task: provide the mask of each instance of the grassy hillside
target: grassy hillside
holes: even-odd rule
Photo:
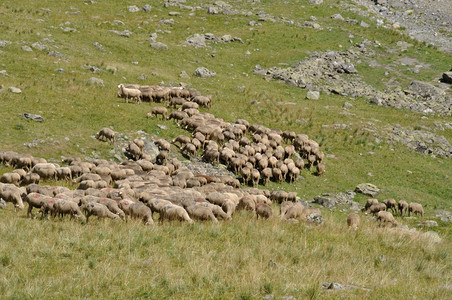
[[[0,70],[6,70],[9,76],[0,76],[0,150],[10,150],[56,160],[71,155],[87,159],[97,156],[113,160],[112,145],[94,140],[93,135],[103,126],[133,138],[139,129],[156,137],[172,138],[184,132],[171,122],[145,118],[154,104],[127,104],[116,96],[118,83],[165,84],[184,82],[205,94],[213,94],[213,105],[209,112],[230,122],[240,118],[274,128],[305,133],[318,142],[326,155],[326,173],[319,178],[306,170],[295,184],[270,184],[269,188],[296,191],[303,200],[323,193],[353,190],[358,183],[371,182],[382,189],[379,199],[393,198],[422,203],[429,219],[435,209],[452,210],[452,160],[418,154],[399,143],[388,143],[387,133],[396,123],[409,130],[423,129],[452,140],[452,129],[438,130],[437,124],[451,123],[450,116],[427,116],[411,111],[370,105],[367,99],[322,94],[318,101],[306,100],[306,90],[253,74],[256,64],[266,68],[289,65],[301,61],[315,51],[343,51],[367,39],[381,44],[370,58],[379,65],[371,68],[365,59],[354,64],[364,82],[382,90],[388,85],[387,66],[391,66],[390,78],[403,89],[413,80],[432,82],[451,67],[452,56],[409,38],[400,31],[375,26],[376,22],[344,8],[352,2],[325,0],[321,6],[304,1],[230,1],[232,8],[252,14],[207,14],[207,5],[214,1],[187,1],[186,5],[201,8],[194,11],[176,6],[164,7],[162,1],[4,1],[0,3],[0,40],[11,41],[0,48]],[[237,216],[231,223],[183,225],[166,224],[148,228],[132,223],[97,222],[84,226],[67,220],[60,222],[27,219],[24,212],[17,213],[9,206],[0,212],[0,294],[7,298],[240,298],[259,298],[272,293],[276,298],[289,295],[299,298],[337,298],[339,294],[349,298],[429,298],[446,299],[450,293],[451,274],[451,224],[441,222],[434,228],[444,240],[439,244],[432,244],[417,235],[405,235],[377,228],[372,220],[363,218],[363,228],[357,233],[346,231],[346,212],[322,210],[326,221],[322,227],[282,223],[277,219],[263,223],[245,215]],[[243,39],[243,43],[210,44],[204,49],[182,44],[192,34],[209,32],[219,36],[227,34]],[[333,281],[367,288],[372,290],[323,291],[320,283]],[[218,74],[208,79],[191,76],[195,69],[202,65]],[[156,31],[158,40],[168,46],[168,50],[157,50],[149,47],[148,37]],[[424,66],[418,72],[397,62],[405,56]],[[311,20],[313,15],[322,30],[297,26],[286,20],[302,23]],[[39,114],[45,118],[43,124],[25,120],[21,113]],[[128,12],[127,5],[142,7],[146,4],[153,6],[151,12]],[[272,15],[275,21],[260,21],[256,14],[263,11]],[[335,20],[330,17],[337,13],[358,23]],[[88,84],[90,77],[102,78],[103,86]],[[113,34],[110,30],[133,32],[129,38]],[[415,228],[417,221],[398,218],[400,222]],[[399,41],[412,44],[406,51],[400,51]],[[39,41],[47,46],[43,51],[31,45]],[[7,91],[12,86],[22,89],[21,95]],[[101,73],[94,73],[83,66],[95,66]],[[186,71],[190,78],[179,78],[180,71]],[[335,129],[334,124],[346,124],[345,129]],[[173,18],[175,24],[164,24],[163,20]],[[250,21],[260,22],[263,26],[249,26]],[[165,124],[169,130],[161,130],[156,124]],[[31,52],[22,50],[23,45],[33,47]],[[345,112],[344,102],[354,106]],[[100,43],[105,51],[96,48],[93,43]],[[38,140],[34,148],[24,145]],[[144,72],[148,79],[136,79]],[[369,27],[359,26],[360,21],[368,23]],[[358,201],[365,203],[366,197],[358,197]],[[1,173],[11,170],[0,166]],[[181,15],[170,16],[171,11]]]

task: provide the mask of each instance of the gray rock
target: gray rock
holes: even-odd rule
[[[452,84],[452,71],[448,71],[450,72],[444,72],[442,75],[442,82],[449,83],[447,84]]]
[[[32,120],[38,122],[44,122],[44,118],[42,116],[34,114],[29,113],[25,113],[21,115],[23,116],[22,117],[28,120]]]
[[[11,42],[6,40],[0,40],[0,47],[2,47],[2,48],[10,44],[11,44]]]
[[[110,72],[114,74],[117,72],[117,68],[112,66],[107,66],[106,69],[106,71]]]
[[[142,80],[146,80],[148,78],[146,74],[144,73],[140,74],[137,78],[137,79]]]
[[[442,90],[428,83],[419,81],[412,81],[407,88],[407,92],[408,91],[414,94],[419,97],[421,97],[425,99],[430,99],[435,98],[442,94],[443,92]]]
[[[66,72],[64,69],[60,68],[59,68],[55,70],[55,72],[63,74],[67,73]]]
[[[48,46],[47,45],[42,43],[39,41],[35,43],[34,43],[31,45],[32,47],[33,48],[40,51],[44,50],[48,50]]]
[[[311,4],[318,5],[323,4],[323,0],[309,0],[310,5]]]
[[[342,64],[342,69],[346,72],[344,73],[351,74],[357,74],[358,72],[355,68],[353,64],[349,63],[351,64]]]
[[[88,80],[88,84],[91,85],[95,85],[99,87],[103,87],[104,85],[103,80],[98,78],[92,77]]]
[[[320,95],[319,91],[308,91],[306,97],[307,99],[312,100],[318,100],[320,96]]]
[[[425,221],[420,222],[419,221],[418,226],[425,227],[438,227],[438,223],[435,221],[431,220],[427,220]]]
[[[147,5],[144,5],[142,9],[143,11],[148,13],[151,12],[152,8],[150,4],[145,4]]]
[[[351,103],[347,102],[345,102],[343,106],[344,109],[351,109],[353,106]]]
[[[7,204],[6,203],[3,199],[0,198],[0,209],[1,209],[5,208]]]
[[[180,12],[172,11],[167,14],[170,16],[179,16],[180,14]]]
[[[0,70],[0,76],[7,77],[9,76],[6,70]]]
[[[201,48],[206,46],[206,40],[204,35],[202,34],[197,34],[195,33],[194,35],[187,38],[185,42],[187,44],[191,46],[197,47]]]
[[[8,90],[13,93],[19,94],[22,93],[21,89],[14,87],[9,87]]]
[[[132,13],[138,12],[141,10],[135,5],[131,5],[133,6],[128,6],[128,11]]]
[[[168,128],[166,125],[162,124],[157,124],[157,127],[163,130],[167,130]]]
[[[307,216],[307,221],[311,223],[313,223],[319,225],[323,224],[324,221],[322,215],[318,213],[313,213]]]
[[[330,17],[333,19],[343,21],[345,20],[342,16],[341,14],[335,14]]]
[[[369,28],[367,27],[371,26],[363,21],[361,21],[360,24],[361,27]]]
[[[61,58],[65,56],[64,55],[56,51],[49,51],[47,55],[49,56]]]
[[[31,52],[33,51],[32,48],[26,45],[25,45],[20,48],[24,51]]]
[[[355,188],[355,192],[360,193],[373,197],[377,196],[380,192],[380,189],[376,186],[370,183],[363,183],[361,184],[360,184]]]
[[[352,285],[348,285],[332,282],[324,282],[323,284],[322,282],[322,287],[327,290],[338,291],[347,290],[360,289],[366,291],[372,291],[369,289]]]
[[[188,79],[191,77],[186,73],[187,72],[183,70],[179,75],[179,77],[184,79]]]
[[[94,42],[93,45],[95,47],[99,50],[102,51],[106,51],[106,50],[103,46],[103,45],[97,42]]]
[[[68,33],[72,32],[76,32],[78,31],[74,28],[68,27],[62,27],[61,30],[62,28],[63,32]]]
[[[132,36],[130,35],[134,33],[128,30],[121,31],[115,30],[109,30],[109,32],[125,37],[128,37]]]
[[[424,233],[423,234],[422,232],[421,237],[425,239],[431,243],[436,244],[436,243],[440,243],[442,240],[438,233],[433,231],[429,231]]]
[[[152,42],[151,41],[150,46],[153,48],[157,50],[168,50],[168,46],[166,44],[159,42]]]
[[[344,192],[346,193],[341,192],[333,194],[334,193],[325,193],[315,197],[312,202],[319,204],[325,207],[329,208],[333,207],[337,205],[342,205],[347,206],[351,209],[356,210],[360,210],[362,206],[358,203],[351,200],[357,195],[355,193],[351,191]]]
[[[208,78],[212,77],[216,75],[216,72],[214,71],[208,70],[207,68],[203,67],[198,67],[195,71],[193,75],[197,77],[206,78]]]
[[[218,7],[213,6],[209,6],[207,10],[207,13],[210,14],[219,14],[220,11],[219,11]]]

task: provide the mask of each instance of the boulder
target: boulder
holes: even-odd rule
[[[9,87],[8,90],[13,93],[20,94],[22,92],[21,89],[14,87]]]
[[[320,96],[320,95],[319,91],[308,91],[307,95],[306,96],[307,99],[312,100],[318,100]]]
[[[433,244],[440,243],[442,240],[438,233],[433,231],[430,231],[423,233],[420,235],[421,237],[422,238]]]
[[[128,11],[132,13],[138,12],[141,10],[135,5],[131,5],[133,6],[128,6]]]
[[[98,78],[92,77],[88,80],[88,84],[91,85],[96,85],[100,87],[103,87],[104,85],[103,80]]]
[[[3,199],[0,198],[0,209],[1,209],[5,208],[7,204],[6,203]]]
[[[444,72],[442,75],[442,77],[441,81],[445,83],[452,84],[452,71],[448,71],[450,72]]]
[[[34,114],[28,113],[24,113],[23,115],[22,113],[23,118],[27,119],[28,120],[32,120],[38,122],[43,122],[44,120],[44,118],[42,116]]]
[[[193,75],[197,77],[206,78],[212,77],[216,75],[216,72],[214,71],[208,70],[207,68],[203,67],[198,67],[195,71]]]
[[[359,184],[355,189],[355,192],[364,194],[372,197],[376,197],[380,192],[380,189],[376,186],[370,183],[361,183],[363,184]]]
[[[427,99],[432,99],[437,97],[443,93],[442,90],[429,83],[418,81],[412,81],[407,88],[408,92],[413,94],[416,96],[421,97]]]
[[[148,13],[151,12],[152,7],[150,6],[152,5],[147,4],[145,5],[144,5],[142,9],[143,11]]]
[[[323,224],[323,217],[318,213],[313,213],[307,216],[307,220],[308,222],[313,223],[319,225]]]
[[[152,42],[151,41],[150,46],[153,48],[157,50],[168,50],[168,46],[166,44],[159,42]]]

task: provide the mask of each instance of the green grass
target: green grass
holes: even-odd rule
[[[70,1],[5,1],[0,2],[0,39],[13,42],[0,50],[0,69],[8,72],[9,76],[0,78],[0,150],[10,150],[56,160],[73,155],[88,159],[93,152],[112,160],[111,144],[96,141],[92,136],[103,127],[110,127],[133,138],[138,130],[167,139],[185,133],[171,122],[144,118],[154,104],[133,105],[116,98],[118,83],[164,84],[180,82],[179,74],[183,69],[192,77],[183,81],[205,94],[213,94],[213,107],[208,111],[230,122],[242,118],[274,128],[305,133],[320,143],[323,151],[337,158],[326,158],[326,174],[320,178],[303,169],[301,180],[292,185],[270,183],[269,188],[296,191],[302,199],[311,199],[320,193],[353,190],[359,183],[372,182],[383,190],[378,199],[393,198],[423,203],[428,219],[436,208],[450,210],[452,160],[435,158],[411,152],[403,145],[376,144],[374,133],[364,130],[371,121],[376,134],[395,124],[408,128],[434,128],[434,122],[449,123],[451,117],[429,116],[425,118],[414,112],[369,105],[366,100],[322,94],[319,101],[304,100],[307,91],[275,81],[268,82],[252,72],[257,64],[265,68],[298,62],[314,51],[348,50],[350,33],[354,43],[377,40],[381,43],[372,58],[382,66],[373,70],[363,61],[355,64],[361,77],[375,88],[384,90],[384,66],[389,65],[398,72],[390,73],[404,88],[412,80],[432,81],[450,67],[451,56],[401,34],[396,30],[377,29],[374,23],[340,7],[339,2],[326,0],[322,6],[311,5],[306,1],[263,1],[253,5],[247,2],[231,2],[233,7],[255,13],[261,11],[303,23],[312,15],[324,29],[320,31],[276,22],[262,22],[262,26],[250,28],[247,23],[259,17],[208,15],[205,9],[193,12],[175,7],[164,8],[160,1],[97,1],[93,4]],[[0,212],[0,295],[6,298],[253,298],[274,294],[276,298],[289,295],[299,298],[397,298],[448,298],[444,284],[450,284],[451,225],[440,222],[436,230],[444,241],[432,246],[416,236],[410,237],[375,228],[374,221],[365,219],[362,229],[356,233],[345,230],[346,213],[322,210],[326,223],[321,227],[281,223],[277,220],[260,222],[241,214],[230,223],[185,225],[167,224],[150,228],[134,223],[95,222],[85,226],[67,221],[28,220],[23,212],[16,215],[10,206]],[[197,49],[181,44],[188,36],[203,32],[217,35],[230,34],[241,38],[245,43],[211,44],[206,49]],[[327,280],[369,288],[371,292],[356,290],[340,292],[326,292],[319,286]],[[48,56],[46,51],[24,52],[21,47],[44,39],[49,38],[55,42],[44,41],[50,48],[63,54],[63,58]],[[426,66],[418,74],[398,68],[394,63],[403,56],[414,58]],[[158,32],[157,40],[168,45],[169,51],[158,51],[149,47],[148,38],[151,32]],[[209,79],[196,78],[191,74],[200,65],[217,72],[217,76]],[[334,13],[371,24],[370,28],[330,19]],[[129,13],[126,5],[141,5],[152,4],[152,13]],[[28,122],[20,116],[25,112],[43,115],[45,123]],[[405,52],[395,51],[398,40],[414,44]],[[91,86],[86,83],[92,76],[104,80],[104,87]],[[134,32],[130,38],[119,37],[108,30],[126,30]],[[78,31],[65,34],[59,26],[67,21]],[[84,69],[83,65],[95,65],[103,71],[97,75]],[[341,113],[345,101],[352,103],[351,115]],[[452,142],[452,130],[435,132]],[[175,25],[163,25],[158,22],[163,18],[174,18]],[[6,90],[11,86],[22,88],[22,94],[12,94]],[[36,139],[45,140],[32,149],[24,145]],[[343,131],[322,125],[348,124]],[[417,220],[397,219],[414,228]],[[99,51],[93,45],[94,41],[101,43],[107,51]],[[182,16],[168,17],[169,11],[180,11]],[[190,1],[189,5],[204,5],[204,1]],[[136,79],[142,73],[149,75],[147,80]],[[108,72],[106,67],[117,67],[117,73]],[[72,5],[80,14],[68,14]],[[165,124],[169,130],[160,130],[156,124]],[[363,204],[367,198],[358,195],[357,200]],[[59,68],[66,69],[65,75],[54,71]],[[115,20],[121,20],[126,25],[114,25]],[[386,261],[379,261],[380,254],[386,255]],[[0,166],[0,173],[12,170]],[[51,8],[48,14],[41,7]]]

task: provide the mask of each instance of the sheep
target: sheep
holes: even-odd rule
[[[196,147],[191,143],[186,143],[181,149],[181,153],[190,156],[194,156],[196,153]]]
[[[231,216],[225,213],[225,211],[219,206],[218,205],[207,202],[202,202],[197,204],[198,205],[200,205],[208,207],[212,212],[216,218],[220,218],[220,217],[224,220],[228,221],[231,220]]]
[[[371,206],[366,210],[366,214],[367,214],[371,213],[375,215],[380,211],[386,211],[386,205],[383,203],[379,203]]]
[[[54,209],[56,214],[60,216],[61,219],[65,214],[70,214],[72,219],[73,218],[75,217],[79,219],[84,219],[83,213],[81,211],[77,203],[73,201],[66,199],[55,199]]]
[[[238,211],[240,210],[255,211],[256,207],[256,205],[253,199],[249,196],[245,196],[240,199],[238,204],[237,205],[236,210]]]
[[[152,212],[150,208],[147,206],[143,204],[139,203],[133,203],[129,205],[129,207],[128,212],[131,218],[141,219],[145,225],[153,225],[154,223],[152,216]]]
[[[422,216],[420,217],[424,217],[424,212],[423,208],[421,204],[412,202],[411,204],[410,202],[408,209],[408,213],[409,215],[414,214],[418,214]]]
[[[143,157],[143,152],[134,142],[130,142],[128,145],[128,147],[126,149],[125,155],[129,158],[136,161],[141,159],[142,155]]]
[[[119,216],[113,213],[104,205],[99,203],[93,202],[89,202],[84,204],[80,207],[86,212],[86,223],[88,223],[89,219],[90,216],[94,215],[98,217],[99,218],[103,218],[108,217],[108,218],[120,220]]]
[[[178,105],[182,105],[187,102],[187,100],[183,98],[178,97],[174,97],[170,99],[168,105],[167,103],[167,107],[173,106],[175,109],[177,106]]]
[[[352,229],[357,230],[360,225],[360,219],[359,215],[358,215],[354,213],[350,213],[347,217],[347,221],[348,227]]]
[[[40,180],[40,176],[38,174],[34,173],[30,173],[26,174],[20,183],[21,185],[26,186],[24,185],[35,184],[39,184]]]
[[[273,168],[272,169],[272,175],[274,180],[278,182],[281,182],[283,179],[281,169],[275,167]]]
[[[209,108],[211,107],[212,97],[211,95],[204,96],[198,95],[200,96],[196,96],[193,98],[193,102],[197,103],[200,106],[207,107],[205,108]]]
[[[212,163],[219,163],[220,153],[216,150],[209,150],[205,151],[202,157],[204,161]]]
[[[380,211],[377,213],[377,217],[376,220],[379,224],[379,226],[386,226],[388,222],[389,223],[394,227],[396,227],[398,224],[391,213],[386,211]]]
[[[382,202],[383,203],[386,205],[388,211],[390,208],[394,214],[395,213],[397,209],[397,204],[395,200],[396,199],[387,199]]]
[[[45,204],[49,204],[53,206],[55,199],[51,197],[37,193],[30,193],[24,197],[23,201],[29,204],[28,205],[27,217],[34,217],[32,212],[33,208],[36,208],[41,209],[41,207]]]
[[[221,207],[226,214],[231,218],[233,213],[235,212],[237,205],[237,203],[236,203],[230,199],[224,199],[222,203],[221,202]]]
[[[281,220],[297,219],[301,219],[303,215],[304,206],[300,203],[296,203],[292,206],[288,207],[284,215],[281,216]]]
[[[191,142],[191,140],[188,136],[182,135],[180,135],[178,136],[170,142],[174,144],[176,143],[179,143],[181,147],[186,144]]]
[[[256,216],[257,218],[262,217],[260,218],[268,219],[272,217],[273,215],[273,211],[271,207],[271,206],[266,203],[258,203],[256,207]]]
[[[171,145],[169,142],[164,139],[159,139],[153,142],[158,146],[159,150],[161,150],[170,151]]]
[[[72,180],[72,173],[70,168],[68,167],[61,167],[56,169],[56,178],[59,180],[65,180],[69,181]]]
[[[285,214],[287,210],[295,204],[294,202],[288,201],[283,201],[280,205],[280,217],[282,218]]]
[[[118,87],[120,90],[120,92],[118,92],[118,96],[119,96],[126,99],[126,103],[128,103],[128,99],[134,99],[139,105],[141,102],[142,97],[142,93],[139,89],[131,88],[127,88],[123,85],[125,84],[119,84]]]
[[[56,168],[54,164],[48,163],[38,163],[31,169],[31,173],[37,173],[40,177],[42,179],[51,179],[55,178],[56,170]]]
[[[107,141],[109,140],[111,144],[113,144],[115,140],[115,132],[109,128],[102,128],[95,136],[95,138],[101,141],[104,139]]]
[[[150,112],[146,115],[147,117],[148,118],[153,117],[155,114],[156,118],[159,114],[160,115],[162,116],[162,120],[166,120],[167,118],[168,111],[167,108],[159,106],[157,107],[153,107]]]
[[[197,103],[193,102],[186,102],[182,105],[181,110],[183,111],[189,109],[198,109],[199,107],[199,105]]]
[[[25,196],[21,189],[11,184],[4,184],[0,183],[0,198],[1,198],[6,202],[10,202],[14,204],[15,211],[24,209],[24,205],[22,199],[23,196]]]
[[[105,205],[111,212],[118,215],[121,219],[125,221],[125,215],[124,211],[120,209],[116,201],[115,200],[104,197],[98,197],[100,198],[95,198],[95,202]]]
[[[189,117],[187,113],[183,111],[172,111],[168,117],[168,120],[172,119],[181,121],[182,120]]]
[[[171,204],[172,205],[166,205],[161,211],[161,216],[159,219],[160,222],[163,222],[164,218],[170,221],[173,220],[178,220],[182,222],[184,221],[189,223],[193,223],[193,221],[189,216],[186,210],[180,206]]]
[[[272,169],[268,168],[266,168],[262,170],[261,173],[263,183],[264,187],[269,181],[272,176]]]
[[[405,215],[408,211],[409,206],[407,202],[408,201],[402,200],[400,200],[398,204],[398,209],[401,216]]]
[[[75,183],[79,183],[83,181],[90,180],[94,181],[98,181],[102,180],[101,176],[99,174],[89,173],[85,173],[79,177],[76,178],[72,181],[75,185]]]
[[[251,174],[251,178],[253,186],[253,187],[257,187],[259,183],[260,177],[260,172],[256,169],[252,169]]]
[[[214,223],[218,223],[217,219],[213,213],[208,207],[200,205],[195,204],[187,207],[186,210],[189,216],[193,219],[199,220],[202,221],[213,221]]]
[[[168,151],[163,150],[159,152],[156,157],[156,163],[161,165],[165,164],[168,159],[169,154]]]
[[[289,182],[292,183],[297,180],[298,180],[300,172],[300,169],[294,166],[293,168],[289,169]]]
[[[4,173],[0,178],[0,182],[3,183],[13,184],[17,186],[19,186],[19,182],[21,178],[21,176],[17,173]]]
[[[369,207],[372,207],[370,206],[375,205],[379,203],[377,199],[371,198],[369,199],[367,199],[367,201],[364,207],[363,211],[367,211]]]
[[[323,175],[325,171],[325,167],[323,163],[318,163],[316,167],[317,173],[318,177],[319,176]]]

